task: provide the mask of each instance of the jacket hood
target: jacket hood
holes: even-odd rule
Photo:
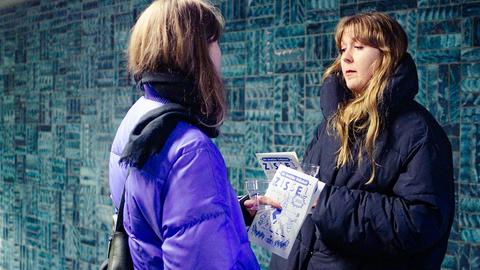
[[[180,105],[175,103],[168,103],[156,109],[151,110],[142,117],[130,133],[129,140],[124,149],[120,159],[120,163],[141,169],[151,156],[162,150],[164,144],[179,121],[184,121],[195,125],[211,138],[216,138],[219,134],[218,128],[208,126],[203,123],[187,109]]]
[[[383,98],[383,102],[379,106],[379,110],[385,113],[398,109],[402,104],[408,101],[413,100],[418,92],[418,79],[416,66],[410,54],[407,53],[398,65],[389,80],[389,82],[384,91]],[[336,75],[330,75],[325,81],[322,87],[320,95],[321,108],[325,119],[331,118],[335,113],[339,105],[340,104],[348,99],[351,95],[349,90],[345,88],[341,82],[341,78]]]

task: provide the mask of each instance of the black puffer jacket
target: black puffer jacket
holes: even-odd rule
[[[385,91],[384,102],[380,109],[386,116],[386,124],[377,140],[375,151],[375,159],[378,164],[374,184],[365,185],[371,174],[371,164],[365,153],[362,164],[353,161],[335,171],[335,154],[339,147],[339,141],[334,132],[328,132],[325,120],[319,127],[306,152],[305,159],[320,166],[319,179],[327,184],[321,194],[316,208],[311,216],[305,222],[288,260],[273,256],[269,269],[439,269],[445,253],[454,213],[454,183],[451,145],[444,131],[428,111],[413,100],[418,91],[418,82],[416,66],[408,54],[398,66]],[[326,79],[321,91],[322,110],[326,120],[334,114],[338,104],[346,98],[347,93],[335,77]],[[354,147],[353,157],[357,156]]]

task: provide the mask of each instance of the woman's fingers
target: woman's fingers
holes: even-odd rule
[[[261,205],[269,205],[273,207],[274,208],[280,209],[282,208],[279,202],[269,197],[265,196],[258,196],[258,204]],[[244,205],[251,216],[255,216],[256,212],[257,201],[254,199],[249,199],[244,202]]]
[[[259,200],[260,204],[265,205],[269,205],[275,208],[280,209],[282,208],[280,204],[280,203],[273,199],[269,197],[265,196],[259,196]]]
[[[251,217],[255,216],[255,215],[257,211],[256,212],[255,207],[256,203],[255,200],[249,199],[244,202],[244,207],[245,205],[246,209],[250,215]]]
[[[258,200],[260,205],[269,205],[275,208],[280,209],[282,208],[279,202],[269,197],[265,196],[258,196]],[[244,202],[244,206],[249,210],[254,207],[256,206],[256,200],[252,199],[249,199]]]
[[[244,206],[248,209],[253,208],[255,206],[256,202],[256,201],[252,199],[249,199],[244,202]]]

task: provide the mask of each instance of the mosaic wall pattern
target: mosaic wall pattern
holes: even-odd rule
[[[149,0],[44,0],[32,0],[0,12],[0,269],[94,269],[105,256],[112,209],[107,182],[107,163],[111,141],[122,117],[138,96],[127,74],[124,52],[130,28]],[[242,192],[242,179],[263,175],[254,158],[255,151],[295,151],[301,156],[317,123],[321,120],[319,93],[322,72],[336,55],[332,33],[340,17],[368,10],[384,11],[396,18],[409,34],[409,51],[417,62],[420,81],[420,93],[416,98],[431,111],[446,130],[453,145],[457,194],[457,211],[447,255],[443,264],[444,269],[480,269],[480,1],[420,0],[387,1],[327,0],[216,0],[228,23],[221,44],[223,55],[223,72],[228,90],[230,115],[222,130],[223,136],[216,140],[229,166],[229,177],[237,191]],[[269,254],[256,248],[257,255],[264,266],[268,262]]]

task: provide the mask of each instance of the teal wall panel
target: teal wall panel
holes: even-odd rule
[[[150,0],[29,0],[19,5],[0,10],[0,269],[95,269],[106,253],[112,206],[108,195],[107,170],[110,145],[121,119],[138,95],[126,69],[125,51],[130,29],[136,18]],[[455,170],[457,210],[446,257],[443,264],[443,269],[480,269],[480,5],[478,1],[433,0],[371,1],[349,0],[215,0],[226,20],[226,30],[221,40],[223,77],[228,91],[229,115],[216,142],[227,161],[229,179],[238,192],[242,194],[244,178],[262,177],[263,173],[255,159],[254,153],[264,151],[295,151],[301,156],[316,126],[322,119],[319,98],[321,74],[337,54],[333,34],[335,26],[341,17],[363,11],[383,11],[397,19],[406,30],[409,40],[409,51],[416,59],[421,89],[416,99],[426,106],[443,126],[452,142]],[[271,254],[255,246],[256,255],[265,268]]]

